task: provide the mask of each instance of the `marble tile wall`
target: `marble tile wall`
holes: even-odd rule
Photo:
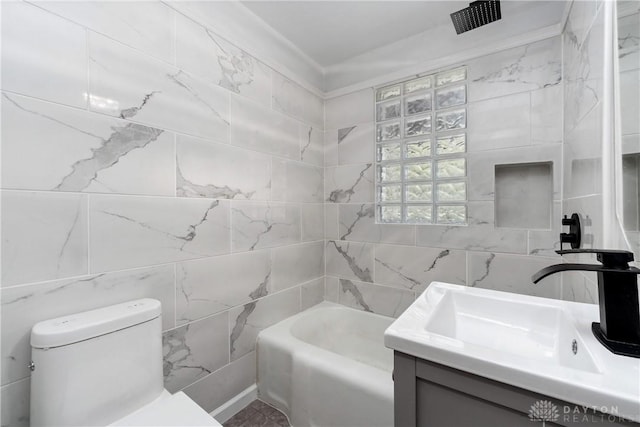
[[[255,382],[255,338],[259,330],[324,299],[324,102],[319,98],[216,34],[216,29],[204,27],[174,10],[170,3],[140,2],[125,5],[106,2],[3,2],[2,7],[2,195],[1,362],[2,426],[28,426],[30,329],[37,321],[149,296],[162,301],[165,387],[172,392],[183,390],[209,412]]]
[[[326,254],[325,298],[351,307],[396,317],[434,280],[552,298],[565,298],[559,276],[549,278],[538,285],[531,284],[530,275],[544,266],[559,262],[557,254],[562,197],[563,85],[562,80],[562,38],[558,36],[451,66],[466,65],[468,70],[468,222],[468,226],[398,225],[375,223],[373,110],[374,92],[370,89],[327,100],[325,128],[325,185],[324,189]],[[521,219],[500,228],[496,223],[496,216],[512,210],[522,201],[518,197],[496,203],[495,167],[515,164],[544,165],[547,172],[539,177],[522,167],[525,177],[521,180],[534,188],[536,197],[546,197],[547,218],[529,217],[529,212],[520,209]]]
[[[583,226],[583,248],[603,248],[603,211],[602,180],[603,109],[604,31],[604,10],[602,2],[592,1],[573,1],[563,34],[563,62],[564,94],[565,100],[564,109],[563,200],[563,213],[569,215],[574,212],[579,212]],[[578,272],[562,273],[564,298],[585,302],[597,302],[597,279],[595,274]],[[569,262],[596,262],[590,254],[566,257]]]

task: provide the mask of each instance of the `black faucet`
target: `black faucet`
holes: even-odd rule
[[[622,250],[574,249],[555,251],[559,254],[593,253],[597,254],[597,259],[603,265],[569,263],[552,265],[542,269],[532,276],[533,284],[552,274],[564,271],[593,271],[598,273],[598,287],[600,322],[592,322],[592,331],[597,339],[608,349],[616,354],[640,358],[640,314],[637,279],[640,269],[627,265],[634,260],[634,253]]]

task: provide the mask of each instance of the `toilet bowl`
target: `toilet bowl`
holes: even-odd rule
[[[218,422],[182,392],[171,395],[163,386],[161,306],[159,300],[141,299],[125,303],[45,321],[35,324],[31,333],[32,362],[30,418],[32,427],[50,426],[221,426]]]

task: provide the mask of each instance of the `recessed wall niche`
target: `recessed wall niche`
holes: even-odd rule
[[[543,162],[539,163],[515,164],[495,165],[495,223],[497,227],[537,229],[551,229],[551,224],[553,197],[553,181],[552,162]]]

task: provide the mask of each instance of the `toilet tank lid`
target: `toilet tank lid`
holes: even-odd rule
[[[36,348],[45,348],[58,347],[93,338],[143,323],[158,317],[161,313],[161,305],[160,301],[148,298],[131,301],[102,308],[61,317],[40,322],[33,326],[31,333],[31,347]]]

